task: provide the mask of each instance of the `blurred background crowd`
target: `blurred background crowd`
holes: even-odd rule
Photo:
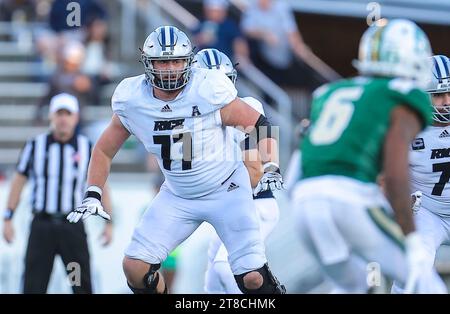
[[[63,92],[75,95],[80,103],[81,120],[77,130],[95,141],[111,117],[110,100],[115,87],[124,77],[142,74],[143,69],[139,62],[139,49],[148,34],[158,26],[168,24],[177,26],[189,35],[197,51],[206,48],[218,48],[234,61],[239,74],[237,85],[240,96],[254,96],[262,101],[268,117],[280,127],[281,167],[286,170],[291,155],[299,141],[300,121],[308,116],[312,91],[324,83],[355,74],[350,62],[356,57],[360,37],[373,17],[406,17],[419,23],[429,37],[435,53],[450,55],[450,0],[378,0],[379,12],[363,0],[105,0],[0,0],[0,205],[5,206],[9,181],[21,149],[28,138],[48,129],[48,107],[51,97]],[[91,245],[94,292],[128,292],[121,268],[123,249],[130,239],[133,228],[162,181],[155,163],[135,139],[130,138],[114,160],[110,180],[115,220],[113,242],[108,248],[99,247],[94,238],[98,236],[101,223],[92,219],[87,227]],[[289,231],[289,207],[286,192],[276,195],[280,203],[281,221],[268,241],[268,256],[274,271],[290,292],[327,292],[327,287],[308,257],[297,243],[295,234]],[[206,247],[211,228],[205,225],[172,256],[166,265],[166,270],[173,273],[173,292],[198,293],[203,292],[203,272],[206,265]],[[15,293],[20,291],[23,255],[31,213],[27,202],[23,201],[17,211],[17,241],[11,246],[0,239],[0,293]],[[57,279],[64,277],[64,268],[57,262],[48,292],[71,292],[67,282]],[[442,273],[450,272],[450,259],[446,259],[444,251],[440,269]],[[287,250],[296,252],[287,259],[282,254]],[[80,9],[80,16],[72,15],[76,7]]]

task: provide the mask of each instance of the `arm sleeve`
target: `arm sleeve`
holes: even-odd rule
[[[21,174],[28,177],[30,172],[33,157],[34,153],[34,140],[29,140],[25,145],[22,150],[18,161],[16,167],[16,171]]]

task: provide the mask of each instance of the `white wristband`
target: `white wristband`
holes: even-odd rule
[[[86,191],[90,191],[99,193],[102,197],[102,189],[100,187],[93,185],[91,186],[89,186]]]
[[[94,198],[100,201],[101,201],[102,193],[102,189],[97,186],[89,186],[86,191],[84,198],[85,199],[90,198]]]

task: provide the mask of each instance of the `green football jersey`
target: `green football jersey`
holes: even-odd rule
[[[432,105],[429,95],[416,87],[411,81],[400,79],[355,77],[355,78],[340,81],[320,87],[314,94],[311,112],[311,128],[301,145],[302,157],[302,172],[304,178],[326,175],[340,175],[350,177],[365,182],[374,182],[382,167],[382,154],[385,137],[389,127],[391,111],[398,105],[406,105],[415,111],[421,119],[423,128],[432,122]]]

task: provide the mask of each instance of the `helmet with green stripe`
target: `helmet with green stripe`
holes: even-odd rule
[[[200,51],[195,55],[193,63],[193,67],[203,68],[208,69],[217,69],[221,71],[229,77],[231,81],[235,84],[237,77],[237,72],[233,64],[227,55],[216,49],[212,48],[208,48]]]
[[[432,57],[431,74],[432,74],[426,91],[434,96],[439,96],[439,94],[450,93],[450,61],[448,57],[441,55],[436,55]],[[436,104],[433,105],[433,120],[440,123],[446,123],[450,122],[450,103],[443,103],[438,105]],[[436,102],[435,100],[432,102]]]
[[[417,81],[419,86],[425,88],[429,80],[430,73],[429,68],[429,59],[431,56],[431,49],[429,41],[425,33],[414,22],[404,19],[396,19],[390,20],[382,19],[368,28],[361,38],[359,49],[359,59],[354,61],[355,66],[361,75],[370,76],[395,77],[399,77],[411,79]]]
[[[170,91],[179,89],[185,86],[189,81],[191,74],[191,67],[194,55],[192,45],[186,34],[174,26],[161,26],[151,33],[144,42],[141,55],[141,62],[143,63],[147,80],[151,85],[159,89]],[[155,69],[154,64],[155,60],[181,60],[184,65],[182,69],[173,70],[159,69]]]

